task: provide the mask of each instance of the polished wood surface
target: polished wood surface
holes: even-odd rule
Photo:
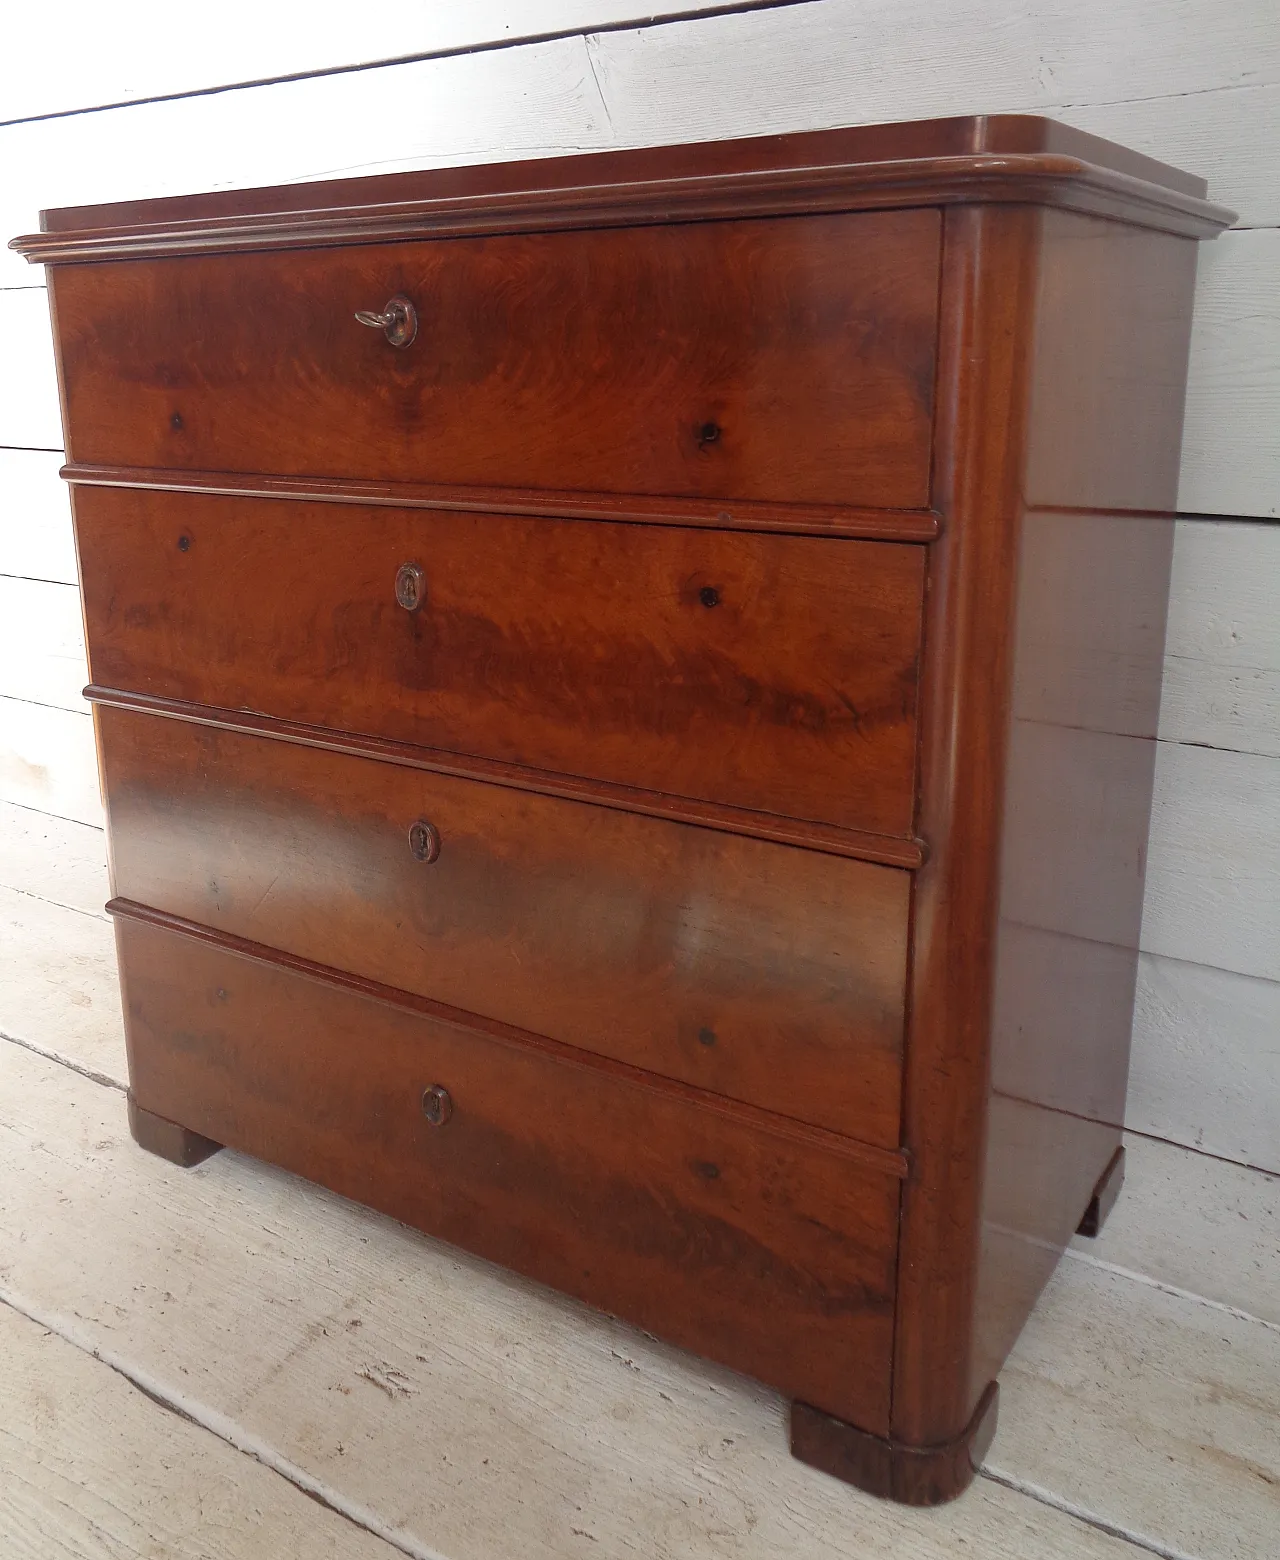
[[[889,1498],[932,1503],[961,1491],[994,1432],[997,1374],[1067,1241],[1116,1195],[1196,248],[1229,219],[1197,179],[1046,121],[999,116],[67,211],[17,247],[51,262],[88,642],[110,817],[135,1106],[157,1149],[205,1138],[254,1151],[759,1376],[792,1396],[795,1455]],[[402,293],[418,311],[419,335],[403,350],[350,318]]]
[[[234,497],[260,497],[374,504],[398,507],[628,521],[642,523],[911,542],[931,542],[940,530],[939,516],[931,509],[879,509],[847,505],[745,502],[741,500],[453,485],[318,477],[284,477],[258,473],[220,472],[69,463],[59,471],[64,480],[77,485],[216,494]]]
[[[933,211],[521,236],[60,269],[51,280],[59,322],[71,459],[132,465],[779,501],[917,507],[927,504],[940,221]],[[379,311],[394,294],[413,300],[421,319],[416,340],[401,349],[354,319],[356,311]]]
[[[791,1405],[790,1444],[793,1455],[826,1473],[880,1497],[915,1506],[933,1506],[956,1498],[972,1481],[992,1443],[997,1421],[998,1385],[993,1380],[983,1394],[968,1425],[960,1433],[941,1445],[922,1447],[871,1434],[799,1401]]]
[[[219,729],[265,736],[327,751],[385,760],[409,768],[516,787],[526,791],[664,819],[886,865],[916,868],[928,857],[924,841],[817,823],[542,770],[277,718],[89,684],[83,694],[92,704],[153,714]]]
[[[861,173],[878,163],[972,156],[1002,157],[1043,154],[1072,158],[1202,200],[1207,191],[1206,180],[1056,120],[1030,115],[996,113],[774,135],[447,168],[50,210],[41,213],[42,231],[49,233],[179,223],[185,220],[225,221],[246,216],[365,208],[398,201],[492,200],[498,196],[564,188],[576,191],[668,181],[712,178],[733,179],[794,169],[846,166]]]
[[[29,261],[46,263],[377,243],[403,238],[621,227],[873,209],[938,207],[976,202],[1051,205],[1190,236],[1211,237],[1235,215],[1204,200],[1205,181],[1060,123],[1030,116],[974,116],[965,118],[629,151],[308,184],[299,187],[183,197],[41,213],[42,231],[10,241]]]
[[[133,1092],[144,1109],[185,1123],[213,1140],[272,1160],[431,1233],[604,1307],[728,1365],[750,1370],[789,1394],[881,1431],[887,1425],[897,1185],[830,1154],[736,1127],[723,1118],[575,1065],[136,921],[118,918]],[[447,1090],[450,1107],[434,1125],[423,1097],[429,1089]]]
[[[183,1168],[191,1168],[218,1152],[222,1145],[188,1129],[140,1107],[131,1090],[127,1098],[128,1123],[131,1135],[140,1147]]]
[[[92,677],[106,686],[275,715],[545,769],[889,834],[910,835],[915,751],[914,709],[925,553],[918,547],[565,521],[230,499],[82,487],[75,508]],[[404,563],[422,567],[426,597],[415,611],[397,604],[394,581]]]
[[[557,1039],[885,1147],[898,1147],[909,876],[903,872],[629,814],[104,707],[99,718],[116,894],[182,917]],[[438,858],[415,856],[409,831],[421,819],[438,833]]]

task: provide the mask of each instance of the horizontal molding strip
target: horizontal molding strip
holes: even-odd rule
[[[1052,205],[1187,236],[1210,237],[1234,220],[1234,213],[1191,194],[1059,153],[979,153],[849,164],[746,171],[679,178],[434,198],[351,207],[225,216],[29,234],[12,239],[9,246],[34,263],[66,263],[201,253],[361,244],[423,238],[629,226],[960,203],[1024,203]]]
[[[714,1094],[643,1069],[388,986],[193,922],[127,899],[114,898],[104,907],[111,916],[132,919],[221,949],[233,955],[341,989],[403,1011],[409,1011],[526,1051],[533,1050],[561,1065],[606,1074],[622,1084],[665,1095],[704,1112],[712,1112],[751,1129],[828,1152],[885,1175],[904,1180],[910,1171],[907,1151],[881,1148],[751,1105]]]
[[[82,693],[91,702],[380,761],[692,825],[905,869],[922,867],[927,853],[923,841],[785,818],[781,816],[649,791],[619,784],[556,774],[508,763],[422,747],[378,737],[337,731],[243,710],[232,710],[89,684]]]
[[[161,490],[197,494],[601,520],[922,543],[936,539],[941,529],[940,515],[928,510],[881,510],[839,506],[782,504],[573,491],[473,487],[131,467],[70,463],[61,468],[62,479],[74,485]]]

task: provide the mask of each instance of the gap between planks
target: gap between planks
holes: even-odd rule
[[[210,1433],[235,1450],[256,1461],[323,1506],[416,1560],[449,1560],[441,1552],[425,1547],[381,1521],[376,1513],[314,1477],[261,1439],[210,1407],[180,1393],[114,1351],[97,1344],[71,1318],[32,1305],[0,1285],[0,1303],[69,1344],[123,1378],[157,1406]]]
[[[641,32],[679,23],[815,4],[818,0],[728,0],[719,4],[711,2],[656,14],[631,16],[617,21],[590,23],[505,38],[485,39],[420,52],[389,56],[357,63],[322,66],[296,72],[272,75],[59,110],[0,121],[0,128],[205,96],[406,65],[502,51],[581,38],[585,40],[619,31]]]
[[[1032,1482],[989,1470],[984,1464],[979,1470],[979,1476],[1012,1492],[1025,1496],[1081,1522],[1108,1536],[1120,1539],[1140,1550],[1158,1556],[1163,1560],[1201,1560],[1197,1556],[1093,1515],[1071,1502]]]

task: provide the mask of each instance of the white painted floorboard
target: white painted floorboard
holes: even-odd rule
[[[393,1560],[395,1548],[303,1494],[264,1466],[161,1407],[100,1361],[14,1310],[0,1305],[0,1533],[0,1555],[16,1560],[258,1560]]]
[[[0,1308],[0,1350],[16,1362],[0,1398],[0,1555],[378,1555],[482,1557],[889,1557],[917,1560],[1137,1560],[1144,1553],[1209,1560],[1271,1560],[1280,1526],[1280,1180],[1133,1136],[1126,1191],[1100,1241],[1074,1243],[1002,1377],[1001,1426],[984,1477],[960,1503],[926,1514],[870,1500],[793,1462],[786,1452],[784,1406],[771,1392],[270,1168],[227,1152],[186,1173],[142,1153],[128,1139],[121,1093],[123,1050],[107,923],[90,911],[105,887],[97,831],[10,808],[0,818],[3,903],[0,1027],[50,1054],[0,1041],[0,1302],[60,1335],[49,1340]],[[185,1425],[125,1387],[121,1372],[195,1421]],[[96,1412],[118,1429],[111,1445],[98,1445],[84,1428]],[[285,1480],[350,1514],[349,1523],[291,1492]],[[115,1088],[73,1071],[56,1057],[118,1082]]]

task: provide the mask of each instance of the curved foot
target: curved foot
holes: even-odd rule
[[[991,1442],[996,1427],[998,1387],[994,1381],[987,1386],[968,1425],[960,1435],[944,1445],[922,1448],[875,1436],[802,1403],[792,1403],[790,1443],[793,1456],[873,1495],[908,1505],[931,1506],[954,1499],[969,1485]]]
[[[130,1090],[128,1097],[128,1118],[131,1135],[140,1147],[184,1168],[195,1166],[218,1151],[222,1145],[193,1131],[152,1113],[139,1106]]]

